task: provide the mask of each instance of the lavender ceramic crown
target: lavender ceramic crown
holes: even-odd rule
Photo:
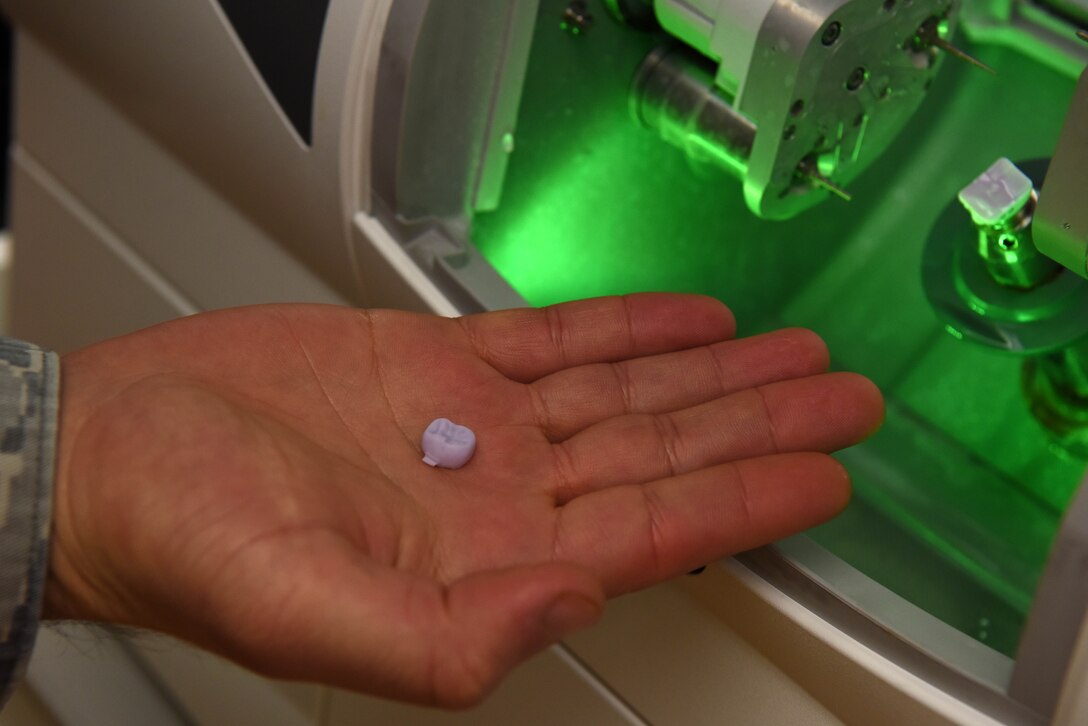
[[[423,461],[430,466],[452,469],[462,468],[474,454],[476,443],[476,436],[469,428],[458,425],[445,418],[438,418],[429,425],[422,437]]]

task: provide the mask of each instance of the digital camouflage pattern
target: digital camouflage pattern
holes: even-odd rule
[[[37,631],[48,558],[59,386],[59,361],[57,355],[15,340],[0,338],[0,690],[0,706],[5,702],[25,669]]]

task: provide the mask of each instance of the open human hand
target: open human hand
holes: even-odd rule
[[[196,315],[87,348],[64,358],[53,546],[45,598],[45,617],[90,619],[153,629],[179,636],[269,676],[323,683],[403,699],[449,706],[469,705],[484,696],[515,664],[598,617],[606,597],[642,588],[734,552],[751,548],[822,522],[840,511],[850,495],[847,474],[825,453],[854,444],[878,428],[884,406],[873,384],[852,374],[826,374],[827,350],[814,334],[796,329],[736,341],[731,313],[713,299],[672,295],[638,295],[452,319],[406,313],[305,305],[263,306]],[[432,469],[421,462],[420,435],[439,416],[469,426],[478,438],[476,455],[462,470]]]

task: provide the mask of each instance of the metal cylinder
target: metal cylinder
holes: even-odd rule
[[[1030,290],[1055,278],[1062,269],[1061,265],[1038,251],[1032,237],[1032,221],[1038,197],[1034,192],[1022,210],[1009,222],[1001,226],[979,227],[979,253],[985,261],[988,271],[999,284],[1019,290]]]
[[[713,73],[697,58],[691,57],[678,46],[664,46],[653,51],[645,60],[637,73],[632,91],[632,107],[637,118],[671,144],[680,148],[692,159],[711,162],[730,170],[742,179],[746,173],[757,130],[756,126],[732,107],[715,88]]]
[[[759,55],[757,48],[773,11],[778,7],[780,17],[786,18],[790,31],[799,30],[803,33],[812,17],[822,11],[781,6],[807,5],[803,2],[776,0],[655,0],[654,4],[658,18],[666,31],[705,57],[716,60],[715,76],[718,85],[734,93],[744,86]],[[822,3],[826,5],[849,5],[841,0],[836,3]]]
[[[1083,339],[1069,347],[1025,361],[1022,378],[1024,391],[1033,416],[1045,427],[1058,445],[1069,455],[1088,461],[1088,340]]]

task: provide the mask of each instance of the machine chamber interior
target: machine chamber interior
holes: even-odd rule
[[[812,327],[829,343],[835,368],[863,373],[879,384],[889,403],[886,425],[874,439],[840,456],[853,474],[856,498],[842,517],[806,535],[855,568],[954,627],[1006,655],[1013,657],[1053,538],[1086,464],[1058,447],[1032,416],[1023,391],[1021,359],[950,336],[922,292],[922,254],[927,238],[940,214],[969,182],[1001,155],[1018,161],[1052,155],[1074,87],[1074,78],[1006,47],[980,44],[967,49],[999,71],[996,77],[961,63],[946,62],[917,114],[884,156],[850,186],[853,202],[832,199],[787,221],[764,221],[750,213],[737,180],[724,167],[692,159],[634,121],[630,97],[634,72],[663,36],[617,24],[594,2],[595,23],[576,33],[563,26],[567,2],[542,1],[515,134],[506,140],[511,156],[498,208],[473,215],[471,241],[513,288],[531,304],[543,305],[576,298],[648,290],[688,291],[716,296],[734,309],[743,335],[786,326]]]

